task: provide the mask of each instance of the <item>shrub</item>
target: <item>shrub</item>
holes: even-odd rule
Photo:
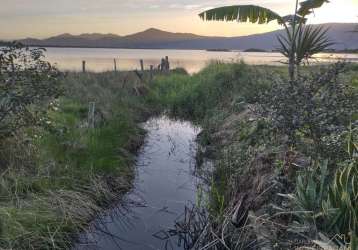
[[[289,144],[294,145],[303,137],[312,141],[316,152],[326,157],[332,157],[331,153],[342,147],[340,143],[332,149],[331,147],[337,139],[342,143],[341,136],[345,131],[358,107],[358,98],[357,91],[352,87],[344,82],[339,76],[345,69],[345,63],[337,63],[326,70],[322,70],[317,73],[301,77],[293,81],[288,84],[279,79],[274,83],[271,89],[263,94],[260,99],[261,107],[261,113],[272,121],[274,126],[289,137]]]
[[[15,131],[20,127],[28,125],[32,123],[36,123],[35,115],[41,111],[40,106],[45,106],[44,104],[59,94],[60,90],[58,83],[59,73],[51,64],[43,60],[43,56],[44,49],[39,48],[31,49],[20,44],[16,43],[12,43],[7,47],[0,49],[0,137],[7,136]],[[37,105],[35,110],[30,106],[34,104],[43,104]]]

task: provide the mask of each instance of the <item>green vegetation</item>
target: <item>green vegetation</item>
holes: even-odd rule
[[[16,131],[20,128],[34,124],[36,113],[43,111],[38,109],[34,111],[30,105],[45,106],[52,99],[56,97],[60,93],[60,89],[57,83],[60,73],[43,59],[43,49],[31,49],[25,48],[20,44],[15,43],[10,46],[1,49],[0,53],[0,101],[0,137],[5,137]]]
[[[269,79],[257,82],[257,77],[266,73],[272,74],[276,71],[281,71],[282,69],[278,67],[260,68],[249,67],[243,63],[233,64],[213,63],[198,74],[191,76],[184,74],[172,74],[168,76],[160,76],[156,78],[154,86],[151,89],[152,94],[149,98],[151,103],[156,104],[160,104],[162,108],[167,108],[174,116],[187,118],[196,121],[200,121],[206,117],[208,118],[212,115],[217,114],[215,108],[219,106],[226,106],[234,102],[236,108],[240,110],[240,104],[246,102],[253,102],[257,96],[257,86],[253,83],[257,83],[262,90],[269,85]],[[230,92],[239,92],[243,94],[239,96],[231,96]]]
[[[356,66],[340,63],[333,65],[305,67],[297,79],[291,82],[283,67],[249,66],[243,63],[233,64],[213,63],[201,72],[192,76],[179,74],[157,77],[151,90],[150,101],[159,104],[175,117],[189,119],[204,127],[199,139],[206,149],[204,155],[214,160],[214,169],[208,207],[210,212],[209,223],[200,233],[202,241],[198,245],[212,244],[219,249],[246,249],[246,247],[265,246],[281,249],[327,244],[327,239],[332,239],[338,234],[341,238],[333,240],[334,244],[348,247],[349,241],[353,250],[357,235],[356,221],[358,205],[356,199],[357,131],[358,90],[355,84],[358,72]],[[234,227],[242,223],[245,227]],[[217,235],[221,235],[221,240],[217,241]]]
[[[191,76],[182,70],[176,70],[164,75],[157,75],[150,84],[144,84],[147,75],[139,76],[132,72],[80,73],[62,74],[42,60],[42,50],[29,50],[18,45],[2,53],[0,59],[0,112],[2,119],[0,135],[0,249],[69,249],[74,241],[73,237],[87,228],[89,221],[103,209],[122,196],[131,187],[133,154],[141,143],[144,133],[137,124],[152,114],[165,111],[173,117],[192,120],[203,128],[199,138],[206,151],[198,154],[213,159],[214,171],[207,179],[211,186],[207,197],[200,197],[200,201],[208,201],[209,220],[202,229],[195,226],[196,234],[201,240],[195,243],[197,248],[210,244],[218,249],[243,249],[266,245],[278,249],[291,249],[315,244],[321,246],[338,234],[343,236],[330,243],[355,249],[357,242],[357,154],[358,66],[342,63],[323,66],[302,67],[296,78],[291,80],[284,67],[264,66],[249,66],[242,62],[229,64],[212,63],[199,73]]]
[[[132,163],[133,155],[141,144],[144,134],[137,124],[145,120],[149,112],[140,94],[147,90],[133,73],[117,73],[111,72],[98,74],[90,73],[85,74],[69,73],[61,76],[54,68],[42,61],[42,51],[29,50],[17,45],[10,50],[16,57],[6,57],[6,53],[2,54],[0,77],[0,109],[6,123],[1,122],[0,159],[1,168],[0,183],[0,249],[69,249],[73,243],[75,235],[85,230],[93,217],[112,202],[118,199],[130,188],[133,175]],[[24,63],[17,60],[25,55],[37,52],[36,56],[31,57],[33,61],[27,60],[29,67],[24,67]],[[18,67],[12,67],[12,58]],[[9,106],[13,111],[5,112]],[[11,59],[9,64],[5,64],[7,59]],[[57,73],[51,75],[48,70]],[[13,94],[18,101],[11,97]]]

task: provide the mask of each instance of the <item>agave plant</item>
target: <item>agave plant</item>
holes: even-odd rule
[[[341,170],[337,172],[332,186],[329,191],[329,196],[327,202],[323,204],[328,218],[330,223],[328,229],[338,233],[347,235],[351,232],[358,236],[358,178],[357,180],[358,172],[358,162],[356,161],[351,163],[345,167]]]
[[[286,35],[286,46],[290,48],[281,50],[286,52],[284,54],[288,59],[290,77],[293,81],[295,73],[295,65],[297,65],[298,60],[296,60],[297,47],[301,49],[300,54],[306,56],[313,53],[316,53],[327,47],[327,41],[321,41],[326,39],[326,36],[317,35],[317,30],[315,36],[310,35],[313,32],[302,32],[303,27],[306,22],[306,16],[312,13],[314,9],[319,8],[329,0],[307,0],[300,3],[300,8],[298,0],[296,0],[295,10],[293,15],[281,16],[272,10],[256,5],[238,5],[221,7],[208,10],[201,13],[198,15],[204,20],[229,21],[248,22],[262,24],[266,24],[275,20],[284,27]],[[305,36],[306,39],[319,38],[319,40],[315,39],[308,41],[305,40],[305,45],[298,44]],[[301,40],[297,39],[301,31],[301,35],[304,35]],[[308,48],[308,52],[302,50]],[[312,45],[315,49],[311,49]]]
[[[341,170],[337,171],[331,187],[328,193],[328,200],[322,204],[329,222],[328,229],[340,234],[350,235],[352,243],[356,245],[358,244],[358,226],[358,156],[357,158],[358,148],[353,135],[354,131],[351,127],[348,137],[348,152],[350,159]]]
[[[293,197],[294,202],[297,207],[299,211],[303,211],[305,212],[297,215],[302,219],[308,221],[313,224],[316,224],[316,220],[322,217],[322,211],[321,206],[324,196],[326,188],[328,172],[328,162],[326,159],[324,162],[318,163],[313,166],[313,172],[307,171],[298,175],[296,185],[296,193]]]

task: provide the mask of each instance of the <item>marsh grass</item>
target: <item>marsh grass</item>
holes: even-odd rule
[[[305,215],[310,215],[311,211],[297,211],[296,207],[285,198],[285,194],[292,198],[297,189],[296,181],[298,173],[307,172],[310,166],[311,158],[304,154],[308,150],[314,150],[309,147],[312,139],[306,139],[296,147],[290,147],[287,142],[287,135],[275,128],[267,117],[262,117],[257,110],[260,99],[260,95],[270,90],[272,84],[278,80],[287,82],[288,77],[284,67],[264,66],[249,66],[242,63],[229,64],[213,63],[199,73],[192,76],[180,74],[173,74],[156,78],[150,91],[149,102],[159,105],[174,117],[188,119],[200,124],[203,129],[200,136],[200,141],[206,148],[204,155],[214,160],[214,171],[207,206],[209,213],[202,228],[195,228],[187,233],[197,239],[201,234],[206,236],[203,242],[196,241],[201,246],[197,249],[252,249],[259,246],[275,246],[280,249],[288,249],[311,245],[316,232],[310,231],[312,220],[303,219],[301,224],[297,222]],[[241,213],[250,212],[249,219],[243,229],[232,227],[230,220],[237,202],[246,194],[250,196]],[[353,87],[352,91],[357,91],[358,67],[354,64],[348,64],[339,81]],[[329,163],[328,169],[330,174],[327,178],[326,183],[322,183],[315,177],[316,184],[325,192],[321,197],[327,197],[328,187],[333,180],[332,176],[345,159],[344,157]],[[326,70],[327,65],[303,67],[300,72],[302,77],[321,70]],[[335,221],[324,220],[319,222],[321,226]],[[356,110],[352,110],[352,121],[357,119]],[[333,144],[335,152],[341,152],[342,149]],[[184,219],[183,223],[190,229],[190,223]],[[323,205],[316,199],[315,207]],[[305,185],[304,188],[311,188],[315,185]],[[321,227],[330,235],[329,229]],[[193,220],[193,227],[197,222]],[[194,245],[191,237],[189,241]]]
[[[209,65],[200,72],[192,76],[183,74],[172,74],[168,76],[160,76],[156,78],[151,89],[151,101],[161,105],[169,110],[172,115],[197,121],[201,121],[207,117],[214,116],[233,102],[238,104],[241,102],[254,102],[258,90],[269,86],[270,81],[270,77],[275,75],[282,69],[271,67],[273,68],[264,67],[258,68],[249,66],[243,63],[223,64],[225,63],[216,62]],[[267,74],[267,78],[262,77],[263,74]]]
[[[127,72],[117,73],[107,72],[98,74],[92,73],[81,74],[77,73],[69,73],[64,77],[62,85],[65,91],[64,95],[53,101],[49,110],[40,117],[39,126],[27,127],[1,143],[1,163],[2,171],[0,175],[0,249],[69,249],[76,240],[76,235],[85,230],[92,219],[106,207],[111,206],[112,202],[119,199],[131,186],[133,175],[132,165],[135,151],[140,145],[145,132],[139,127],[138,123],[145,120],[150,112],[141,93],[147,88],[133,73]],[[95,102],[95,128],[88,127],[88,102]]]

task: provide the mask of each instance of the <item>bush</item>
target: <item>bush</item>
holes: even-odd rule
[[[260,99],[261,107],[261,114],[272,120],[274,126],[289,137],[289,144],[294,145],[302,138],[311,140],[315,149],[313,152],[321,154],[325,157],[332,157],[331,153],[342,148],[342,136],[351,120],[358,107],[358,91],[340,79],[340,75],[345,69],[345,63],[338,63],[327,69],[307,76],[303,76],[294,81],[290,84],[284,83],[279,78],[269,91],[264,93]],[[335,147],[331,148],[332,144]]]
[[[60,93],[59,83],[58,85],[59,71],[47,62],[43,60],[43,56],[44,49],[30,49],[17,43],[12,43],[7,47],[0,49],[0,137],[5,137],[16,131],[19,128],[37,122],[35,115],[41,111],[40,107],[46,106],[45,104]],[[30,107],[34,104],[42,104],[37,106],[36,109]]]

